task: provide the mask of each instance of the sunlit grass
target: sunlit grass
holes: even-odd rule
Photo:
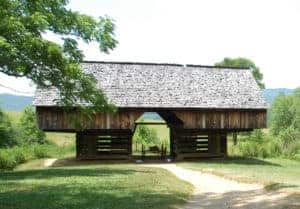
[[[227,159],[220,159],[202,160],[198,162],[190,162],[178,163],[178,165],[183,167],[192,169],[199,170],[234,179],[247,182],[254,182],[261,183],[267,186],[274,185],[274,184],[291,189],[291,190],[300,192],[300,163],[299,161],[284,159],[267,159],[245,158],[229,158]]]
[[[60,209],[64,208],[73,209],[146,209],[154,208],[159,209],[171,209],[176,205],[180,205],[184,203],[193,189],[191,185],[178,179],[170,173],[162,169],[154,168],[147,168],[135,165],[121,165],[101,165],[77,166],[36,170],[15,171],[11,172],[0,173],[0,208],[11,209],[27,208],[34,209]]]

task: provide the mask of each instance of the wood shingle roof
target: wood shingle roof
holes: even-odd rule
[[[109,101],[118,107],[123,108],[190,108],[253,109],[266,109],[268,105],[266,101],[263,97],[260,89],[256,83],[249,69],[245,69],[220,67],[189,65],[171,64],[143,63],[100,62],[99,62],[85,62],[81,64],[84,72],[94,75],[98,81],[97,85],[106,95]],[[33,103],[36,106],[56,106],[59,99],[59,93],[55,88],[43,89],[38,88]]]

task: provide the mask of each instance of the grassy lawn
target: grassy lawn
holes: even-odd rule
[[[286,188],[293,191],[300,191],[300,161],[289,160],[285,159],[264,159],[228,158],[230,159],[218,160],[202,160],[198,162],[188,162],[178,163],[178,165],[183,167],[192,169],[199,170],[234,179],[246,182],[256,182],[261,183],[266,185],[266,188]]]
[[[75,133],[68,133],[50,132],[46,132],[46,138],[50,141],[59,146],[65,146],[74,145],[75,147]]]
[[[156,168],[147,168],[131,164],[115,165],[86,165],[34,170],[23,170],[0,173],[0,208],[3,209],[55,209],[65,208],[72,209],[117,209],[129,209],[154,208],[159,209],[172,208],[185,202],[192,190],[192,186],[180,180],[165,170]]]

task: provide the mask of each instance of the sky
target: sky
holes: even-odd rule
[[[85,60],[123,61],[142,62],[155,62],[189,64],[212,65],[226,57],[245,57],[253,60],[263,73],[266,88],[295,88],[300,86],[300,1],[296,0],[180,0],[110,0],[90,0],[86,1],[78,0],[70,0],[69,8],[96,17],[107,15],[115,20],[116,28],[116,37],[119,42],[118,46],[109,55],[100,53],[97,43],[86,44],[81,41],[79,45],[85,55]],[[0,86],[0,92],[4,92],[33,95],[35,86],[26,79],[16,79],[0,73],[0,84],[13,88],[16,92]],[[52,33],[48,33],[44,37],[50,40],[59,42],[59,38]]]

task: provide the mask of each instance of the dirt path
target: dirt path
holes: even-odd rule
[[[49,159],[45,159],[44,162],[44,166],[47,167],[51,167],[55,162],[56,160],[57,162],[57,158],[47,158]]]
[[[234,209],[238,208],[253,209],[300,209],[300,197],[298,196],[278,191],[266,191],[262,185],[241,183],[214,175],[179,167],[174,164],[157,164],[153,165],[144,165],[147,166],[158,167],[163,168],[173,173],[179,178],[188,182],[194,185],[195,189],[193,196],[183,208],[184,209]]]

